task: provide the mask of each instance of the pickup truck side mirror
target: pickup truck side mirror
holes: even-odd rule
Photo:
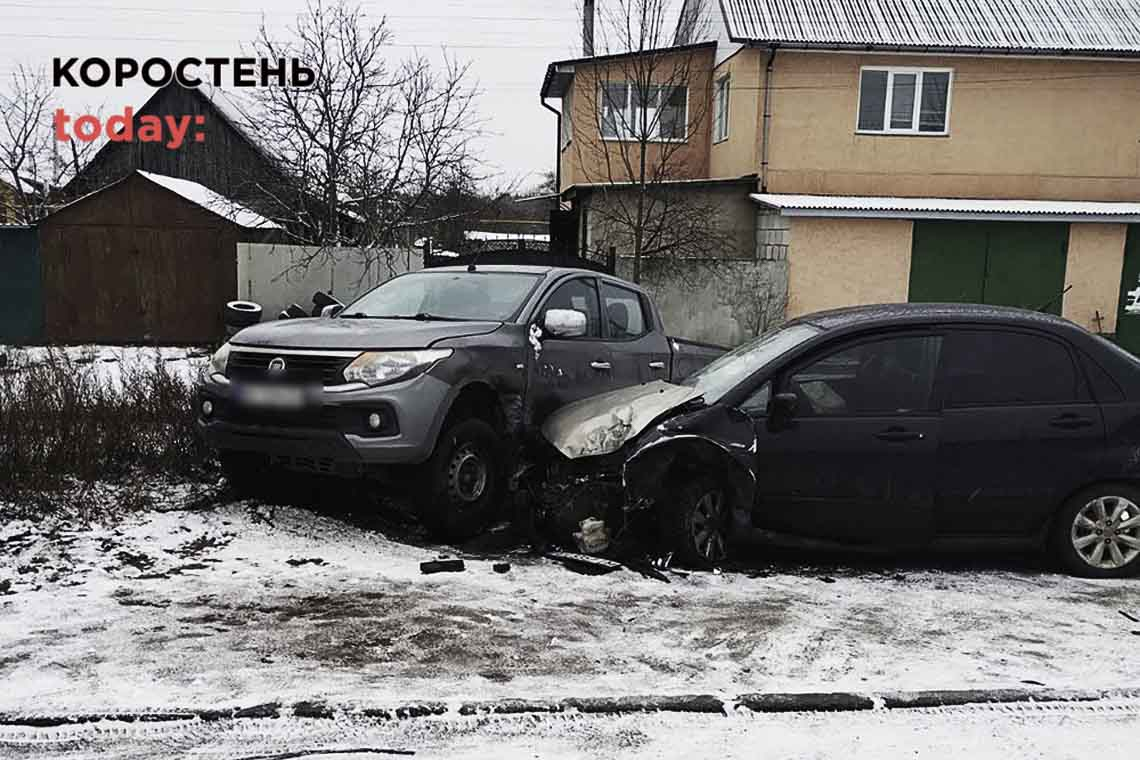
[[[586,314],[580,311],[572,309],[550,309],[545,312],[544,319],[545,330],[552,336],[570,338],[584,336],[587,331],[587,321]]]
[[[798,396],[794,393],[784,392],[775,394],[770,401],[768,412],[768,429],[774,432],[791,427],[792,419],[798,405]]]
[[[330,304],[320,308],[320,316],[323,318],[331,318],[337,316],[343,309],[343,305],[339,304]]]

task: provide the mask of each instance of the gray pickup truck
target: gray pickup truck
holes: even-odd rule
[[[257,487],[272,467],[352,477],[413,476],[423,520],[440,535],[456,538],[473,533],[491,516],[521,445],[552,411],[570,402],[610,390],[657,380],[678,380],[722,354],[724,349],[666,337],[659,312],[642,288],[615,277],[580,269],[502,265],[434,268],[395,277],[345,307],[332,306],[324,317],[267,322],[242,329],[213,356],[197,398],[198,425],[236,487]]]

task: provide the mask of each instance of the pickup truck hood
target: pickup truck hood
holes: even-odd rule
[[[356,349],[365,350],[405,348],[409,349],[428,348],[439,340],[491,333],[503,324],[496,321],[476,321],[466,322],[384,319],[298,318],[265,322],[245,328],[235,335],[232,341],[235,345],[281,348],[332,349]]]
[[[695,388],[655,380],[646,384],[625,388],[574,402],[556,411],[548,417],[542,427],[542,435],[563,454],[571,459],[608,454],[618,450],[627,441],[637,436],[661,415],[701,395]]]

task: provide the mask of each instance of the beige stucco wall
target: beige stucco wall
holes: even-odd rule
[[[640,147],[637,141],[602,141],[600,134],[598,116],[600,101],[598,86],[604,82],[645,81],[645,71],[650,70],[649,81],[675,84],[686,83],[689,90],[688,138],[682,143],[648,143],[647,176],[664,176],[670,179],[709,178],[710,88],[714,50],[706,48],[670,56],[660,55],[649,65],[619,59],[593,65],[577,64],[567,98],[563,99],[564,113],[569,113],[572,125],[572,140],[560,152],[562,190],[574,184],[625,181],[639,174]]]
[[[773,120],[768,189],[773,192],[951,197],[1130,200],[1140,197],[1140,62],[780,52],[773,85]],[[953,69],[948,136],[893,136],[856,134],[859,71],[865,65],[948,67]]]
[[[797,217],[792,220],[788,261],[788,319],[819,310],[853,305],[907,301],[908,294],[913,225],[910,220],[814,218]]]
[[[714,82],[727,74],[729,78],[729,110],[728,117],[729,133],[725,140],[711,144],[709,170],[712,177],[732,177],[758,173],[760,162],[758,155],[760,140],[760,127],[763,111],[762,85],[766,54],[762,56],[758,50],[753,48],[743,48],[719,65],[714,72]],[[710,110],[710,121],[713,115]]]
[[[1119,224],[1071,224],[1065,278],[1066,287],[1072,288],[1064,295],[1062,315],[1085,328],[1094,331],[1098,329],[1096,318],[1098,311],[1102,318],[1099,330],[1106,333],[1114,333],[1118,308],[1127,225]]]

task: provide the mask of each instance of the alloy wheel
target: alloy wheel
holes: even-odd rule
[[[693,545],[698,555],[708,562],[715,562],[721,560],[726,556],[725,513],[723,492],[717,490],[709,490],[699,498],[694,506],[690,523],[690,533]]]
[[[1092,499],[1075,515],[1070,532],[1070,539],[1073,547],[1084,562],[1091,567],[1103,570],[1116,570],[1131,564],[1140,554],[1140,508],[1129,499],[1119,496],[1106,495]]]

